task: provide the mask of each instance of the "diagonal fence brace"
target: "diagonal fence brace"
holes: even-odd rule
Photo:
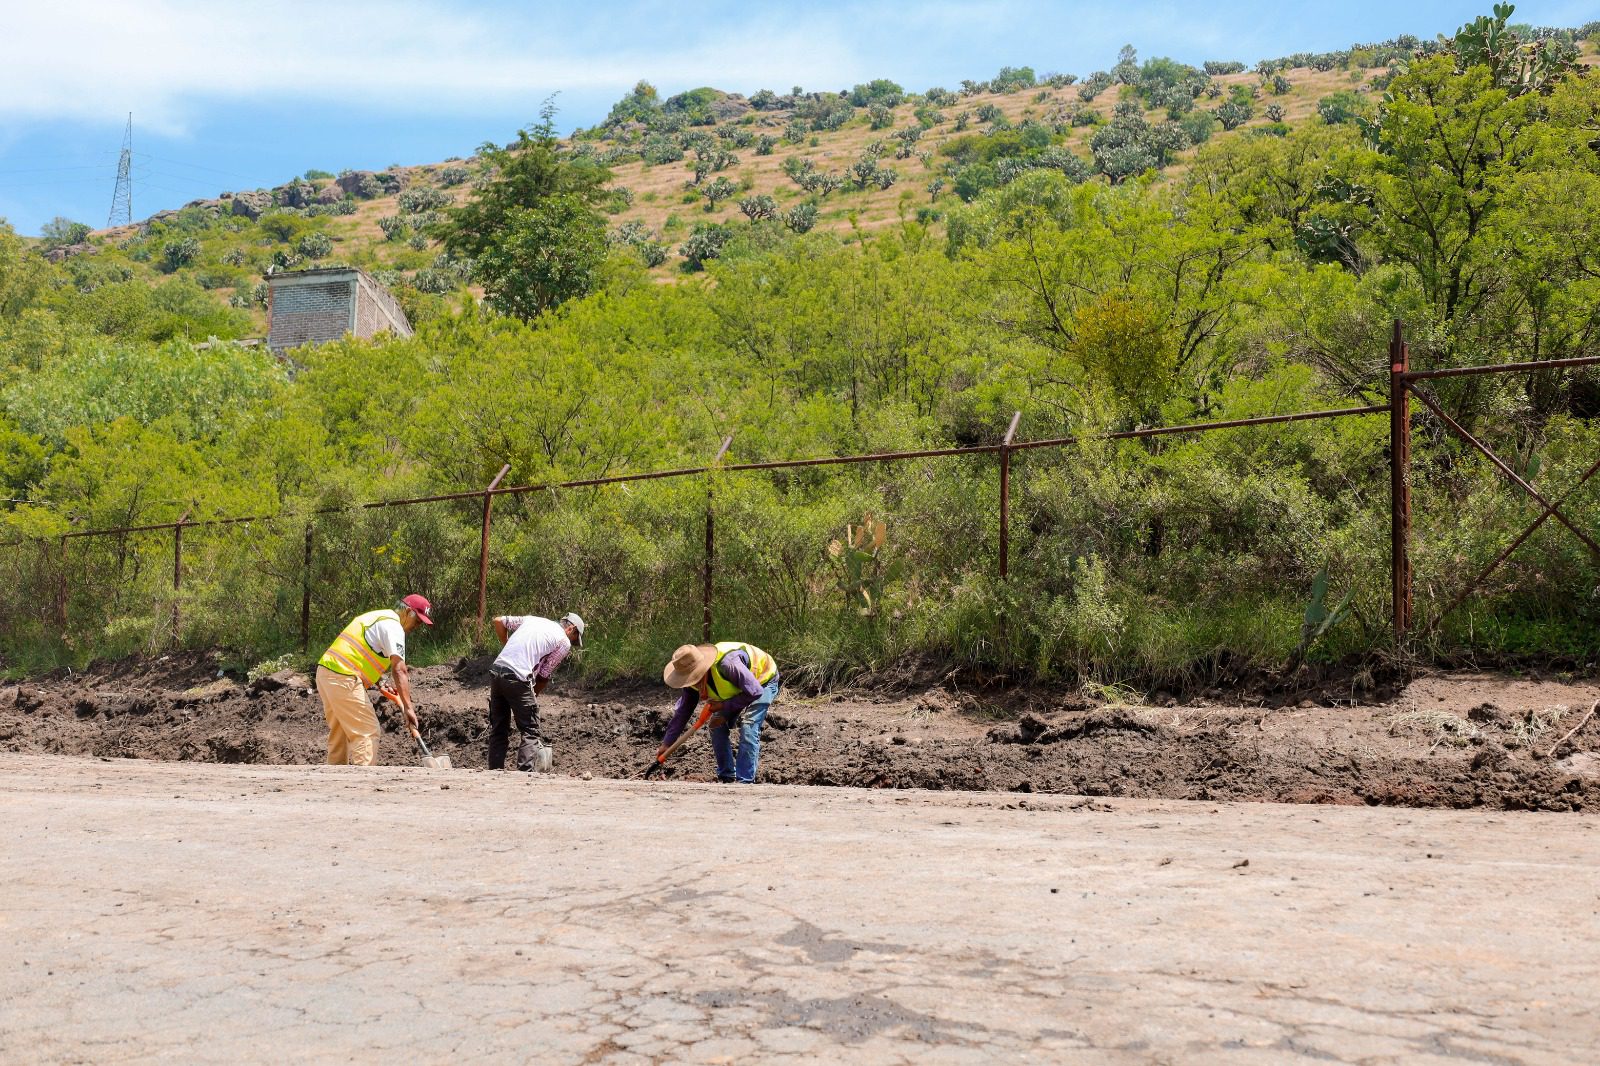
[[[1591,550],[1596,556],[1600,558],[1600,545],[1590,536],[1571,522],[1559,509],[1559,505],[1552,503],[1442,409],[1440,405],[1424,390],[1412,384],[1410,389],[1451,430],[1486,456],[1508,480],[1522,489],[1548,510],[1549,514],[1563,524]]]
[[[1446,616],[1459,607],[1530,537],[1555,513],[1559,507],[1569,501],[1600,469],[1600,460],[1597,460],[1575,483],[1552,504],[1544,504],[1541,514],[1490,563],[1475,577],[1431,620],[1426,628],[1430,632],[1434,631]]]

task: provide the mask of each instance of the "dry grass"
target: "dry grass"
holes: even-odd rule
[[[1413,709],[1396,714],[1388,718],[1390,735],[1399,736],[1406,726],[1419,726],[1425,736],[1432,738],[1430,752],[1446,742],[1455,747],[1464,747],[1480,734],[1478,728],[1462,716],[1439,710],[1415,709],[1413,704]]]
[[[1528,712],[1514,721],[1508,730],[1508,735],[1505,741],[1507,747],[1521,747],[1531,749],[1539,738],[1557,727],[1570,712],[1571,708],[1563,703]]]

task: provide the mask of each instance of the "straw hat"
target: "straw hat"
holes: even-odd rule
[[[695,686],[700,682],[715,663],[717,656],[716,648],[709,644],[697,645],[683,645],[678,648],[664,671],[664,682],[668,687],[677,689]]]

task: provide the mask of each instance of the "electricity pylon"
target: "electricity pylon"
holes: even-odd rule
[[[132,214],[131,158],[132,154],[132,117],[129,113],[124,139],[119,160],[113,199],[107,223],[108,228],[120,224],[131,225]]]

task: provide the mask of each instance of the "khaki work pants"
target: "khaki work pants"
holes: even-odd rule
[[[332,765],[354,765],[369,766],[375,763],[377,743],[381,730],[376,714],[366,695],[365,685],[361,678],[335,672],[319,665],[316,672],[316,688],[323,705],[329,730],[327,762]]]

